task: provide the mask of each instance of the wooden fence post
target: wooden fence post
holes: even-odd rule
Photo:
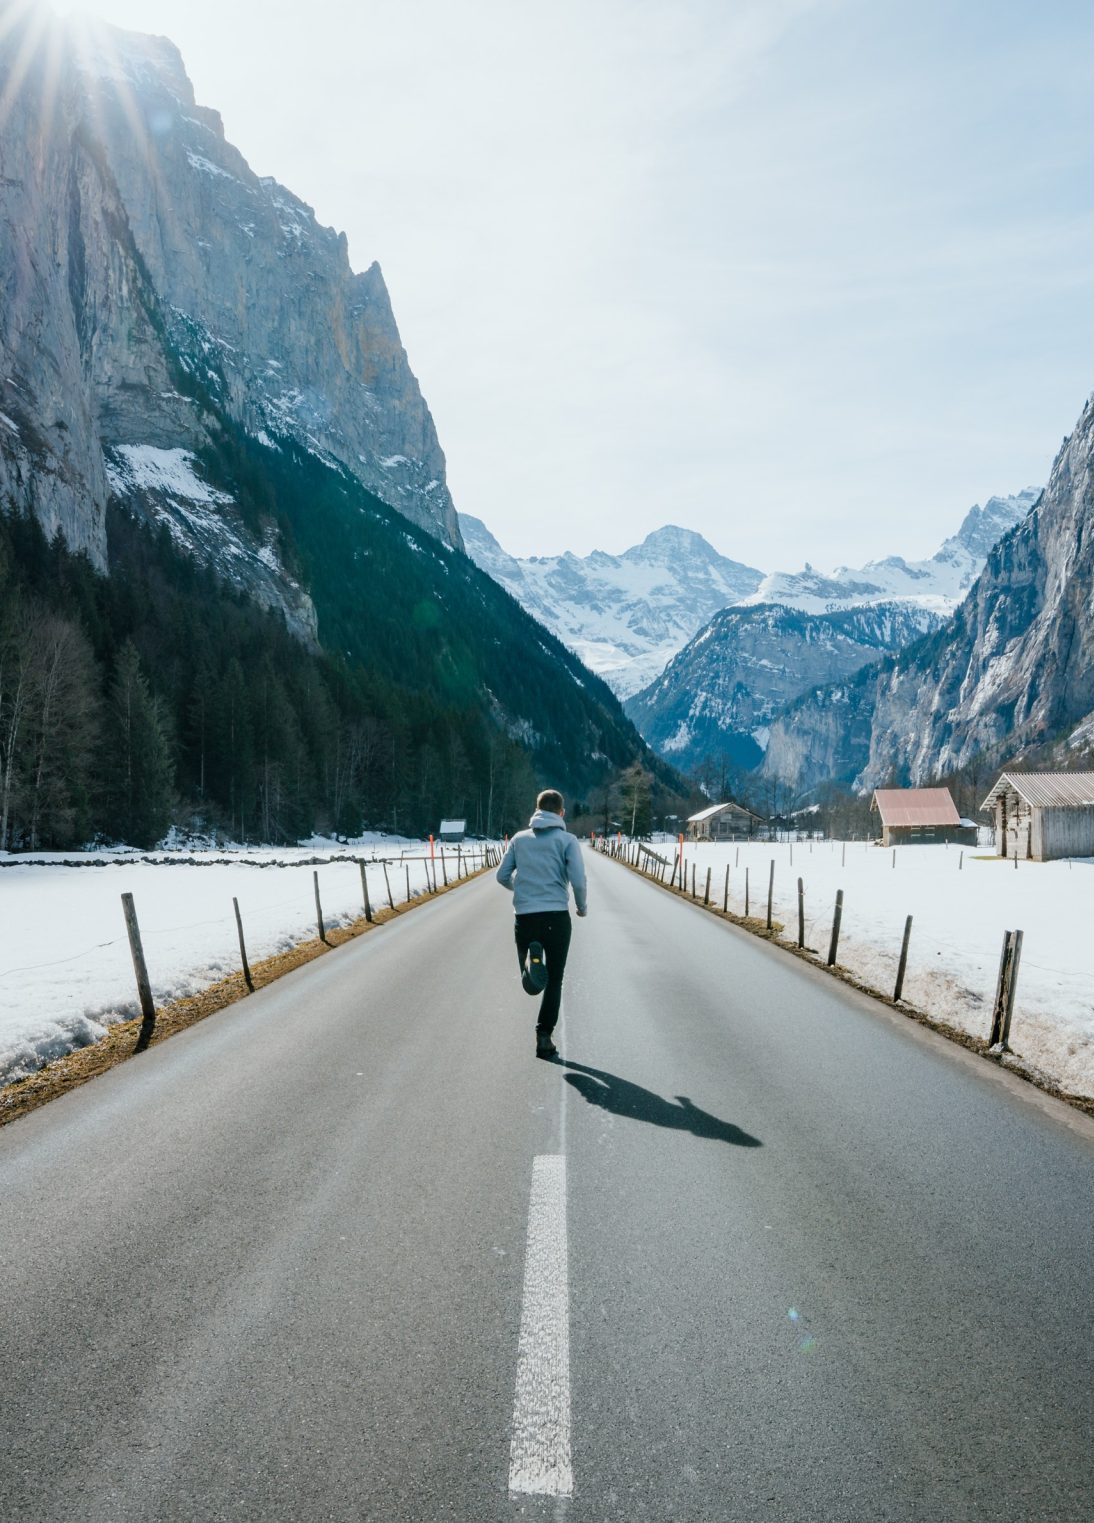
[[[913,918],[910,914],[906,919],[903,936],[893,997],[894,1002],[900,1002],[902,995],[903,983],[904,983]]]
[[[997,1045],[1002,1022],[1001,1014],[1005,995],[1005,976],[1009,961],[1011,946],[1011,931],[1005,931],[1003,939],[992,1018],[989,1046]]]
[[[245,982],[249,992],[254,992],[254,985],[247,955],[238,898],[233,897],[233,904],[243,971]]]
[[[132,893],[122,893],[121,898],[142,1015],[142,1023],[134,1051],[140,1053],[148,1047],[155,1028],[155,1010]]]
[[[691,896],[693,900],[697,897],[696,888],[696,865],[693,861],[691,869]]]
[[[327,939],[326,936],[320,897],[320,892],[318,880],[318,874],[317,870],[313,872],[314,892],[319,935],[319,939],[325,943]]]
[[[896,849],[894,846],[892,849],[892,868],[895,869],[896,863]]]
[[[744,913],[746,920],[749,916],[750,900],[750,891],[749,868],[746,864],[745,876]]]
[[[441,860],[443,884],[447,889],[448,885],[448,882],[446,866],[446,859],[444,851],[442,846],[441,856]]]
[[[771,859],[770,864],[768,894],[767,898],[766,921],[766,929],[771,932],[773,925],[773,887],[775,868],[775,860]]]
[[[963,850],[961,850],[959,858],[959,870],[963,870]]]
[[[728,913],[729,880],[730,872],[729,864],[727,862],[725,873],[725,878],[723,900],[723,913]]]
[[[386,861],[383,861],[382,866],[389,905],[390,909],[394,911],[394,903],[388,874]]]
[[[1023,937],[1023,931],[1005,932],[992,1023],[990,1048],[1008,1051],[1011,1021],[1013,1013],[1019,964]]]
[[[706,877],[704,900],[704,905],[709,907],[710,899],[711,877],[712,869],[708,866]]]
[[[797,881],[798,911],[798,949],[804,949],[805,942],[804,929],[804,895],[803,880],[800,876]]]
[[[368,887],[365,862],[362,858],[359,862],[365,917],[368,923],[373,923],[373,916]]]
[[[830,967],[835,965],[836,961],[841,923],[844,893],[842,889],[837,891],[833,919],[831,937],[827,963]]]
[[[406,902],[409,903],[411,899],[409,864],[405,863],[406,898]]]
[[[1012,945],[1012,953],[1001,1041],[1005,1050],[1009,1050],[1009,1039],[1016,994],[1017,983],[1024,933],[1020,929],[1013,932]]]

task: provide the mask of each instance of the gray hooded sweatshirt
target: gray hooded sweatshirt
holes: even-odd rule
[[[561,815],[538,809],[531,818],[528,829],[517,833],[512,839],[496,874],[497,881],[514,893],[514,910],[517,915],[550,911],[569,911],[569,888],[572,884],[577,910],[583,915],[587,907],[585,870],[577,837],[566,831]]]

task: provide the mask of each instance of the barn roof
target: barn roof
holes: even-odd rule
[[[1002,792],[1013,790],[1026,804],[1036,807],[1074,808],[1094,806],[1094,772],[1031,773],[1003,772],[981,807],[988,808]]]
[[[725,811],[731,811],[754,818],[759,818],[743,807],[733,802],[724,802],[709,807],[689,817],[686,823],[695,824],[708,820]]]
[[[961,822],[948,788],[927,788],[923,789],[877,789],[873,797],[873,805],[878,808],[883,825],[888,827],[915,826],[958,826]]]
[[[440,833],[449,833],[464,832],[466,828],[466,819],[442,819],[440,823]]]

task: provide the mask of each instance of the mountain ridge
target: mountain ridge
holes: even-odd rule
[[[625,702],[624,709],[651,746],[687,773],[723,756],[737,769],[751,770],[762,762],[773,722],[780,711],[808,688],[852,676],[881,655],[903,646],[940,622],[932,610],[904,603],[875,603],[818,614],[779,604],[746,604],[721,610],[673,659],[657,681]]]
[[[937,632],[908,646],[900,655],[863,670],[846,685],[802,696],[773,727],[763,772],[806,787],[832,777],[862,791],[890,782],[918,785],[936,776],[1030,758],[1062,765],[1089,756],[1094,736],[1094,623],[1090,616],[1090,589],[1094,581],[1094,401],[1090,399],[1055,459],[1047,486],[1031,512],[998,540],[965,600]]]
[[[927,561],[910,562],[895,554],[860,568],[839,567],[832,573],[820,573],[808,564],[798,573],[764,573],[721,555],[699,532],[667,523],[617,556],[596,549],[582,558],[568,551],[552,556],[510,556],[480,519],[460,514],[467,553],[608,682],[627,704],[658,681],[673,661],[722,608],[778,605],[805,613],[829,615],[848,608],[897,602],[932,613],[933,618],[920,620],[919,629],[931,628],[960,602],[978,573],[990,542],[1029,512],[1039,494],[1032,487],[1012,496],[992,498],[969,509],[958,528]]]
[[[0,68],[26,70],[11,101],[0,150],[0,211],[5,299],[0,321],[1,409],[9,422],[0,427],[0,488],[101,567],[106,563],[104,513],[110,490],[104,454],[113,448],[183,449],[197,455],[210,443],[204,409],[209,398],[257,439],[287,436],[338,465],[410,520],[458,548],[462,543],[435,428],[401,343],[379,265],[353,273],[344,236],[319,225],[308,205],[269,177],[259,178],[225,137],[219,113],[199,105],[175,44],[76,18],[53,19],[33,49],[35,16],[27,14],[0,41]]]
[[[719,554],[699,533],[673,525],[665,525],[619,555],[596,550],[582,558],[570,552],[519,559],[508,554],[480,519],[459,515],[468,554],[608,682],[619,696],[636,691],[657,674],[705,618],[758,583],[761,573]]]

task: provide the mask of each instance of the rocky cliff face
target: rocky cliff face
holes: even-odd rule
[[[938,632],[908,647],[898,658],[861,673],[841,700],[824,692],[803,699],[774,726],[764,770],[805,787],[828,776],[843,777],[864,791],[889,782],[916,784],[969,764],[976,756],[995,763],[1053,750],[1058,764],[1088,750],[1094,724],[1094,401],[1090,402],[1059,453],[1048,484],[1035,509],[997,543],[965,602]],[[840,736],[831,716],[841,708],[855,717]]]
[[[626,712],[649,743],[686,772],[713,757],[727,755],[737,766],[751,768],[762,762],[776,714],[805,690],[850,676],[885,652],[897,650],[940,622],[930,610],[898,604],[882,604],[819,615],[775,605],[724,609],[674,658],[660,678],[625,704]]]
[[[913,651],[878,680],[868,760],[859,778],[861,787],[873,787],[891,775],[917,783],[934,773],[960,768],[980,754],[994,761],[1058,742],[1066,749],[1068,738],[1088,724],[1094,701],[1094,400],[1090,401],[1055,461],[1047,488],[1036,510],[997,544],[970,595],[942,635]]]
[[[0,43],[0,73],[9,106],[0,152],[0,492],[106,566],[105,507],[112,489],[147,514],[178,518],[179,498],[133,478],[124,461],[167,450],[190,470],[214,438],[216,416],[226,417],[273,450],[288,437],[352,476],[412,521],[455,547],[462,544],[433,424],[406,359],[378,266],[353,274],[343,236],[319,226],[309,208],[273,180],[259,180],[224,137],[218,114],[197,106],[179,54],[170,42],[71,21],[43,27],[34,8]],[[235,514],[229,493],[206,490],[205,510],[222,515],[245,553],[227,558],[239,583],[282,606],[290,623],[306,636],[311,620],[301,591],[279,565],[273,530]]]
[[[878,672],[892,663],[868,664],[846,680],[806,691],[774,716],[769,731],[767,747],[759,769],[760,775],[787,783],[803,796],[819,784],[831,781],[850,786],[864,765],[869,754]]]
[[[761,582],[761,572],[720,555],[699,533],[667,525],[617,557],[597,550],[583,558],[566,551],[560,556],[519,558],[509,556],[482,522],[463,514],[460,520],[468,552],[480,567],[506,588],[522,605],[570,647],[621,696],[635,693],[663,670],[667,662],[716,611],[741,600]]]

